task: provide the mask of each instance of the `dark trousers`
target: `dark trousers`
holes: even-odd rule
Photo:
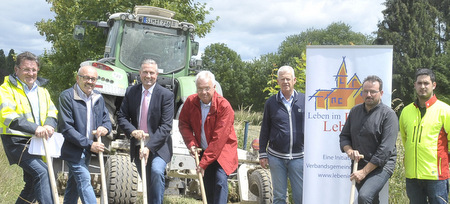
[[[215,161],[209,165],[205,170],[205,173],[203,178],[207,200],[208,204],[225,204],[227,203],[228,195],[228,176],[220,165],[217,161]]]

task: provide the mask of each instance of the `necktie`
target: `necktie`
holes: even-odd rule
[[[149,96],[148,96],[149,91],[148,90],[144,90],[142,99],[141,108],[141,115],[139,123],[139,127],[141,131],[142,130],[146,133],[148,133],[147,121],[149,101],[148,102]]]

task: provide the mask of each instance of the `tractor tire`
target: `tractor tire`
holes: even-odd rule
[[[249,188],[250,192],[257,196],[257,203],[262,204],[269,204],[273,203],[272,187],[271,180],[270,172],[268,170],[262,169],[257,169],[251,173],[249,180]]]
[[[105,166],[106,176],[107,193],[108,197],[108,203],[111,204],[117,203],[118,204],[127,204],[136,203],[137,198],[138,182],[138,172],[135,164],[130,161],[129,155],[111,155],[108,159]]]

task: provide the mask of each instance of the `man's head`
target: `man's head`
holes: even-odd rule
[[[76,76],[77,83],[80,88],[85,94],[89,96],[91,94],[95,87],[98,75],[95,67],[88,65],[86,66],[81,66],[78,71],[77,78]]]
[[[416,80],[414,84],[415,89],[418,97],[421,100],[427,101],[428,100],[433,96],[435,87],[436,87],[435,76],[432,70],[425,68],[421,68],[423,69],[418,69],[415,74]]]
[[[24,52],[20,54],[17,57],[14,69],[15,69],[15,73],[19,78],[22,82],[23,82],[30,88],[32,87],[37,78],[37,74],[39,70],[39,63],[38,59],[35,55],[30,52]]]
[[[139,71],[141,81],[145,89],[148,89],[156,83],[158,74],[158,67],[155,61],[150,59],[146,59],[141,63],[141,67]]]
[[[292,95],[292,94],[294,90],[294,84],[296,83],[296,79],[295,75],[294,70],[291,66],[283,66],[279,68],[277,73],[278,77],[277,76],[277,81],[283,95]]]
[[[383,94],[383,92],[382,88],[383,84],[382,80],[378,76],[372,75],[367,77],[366,77],[363,82],[362,91],[362,96],[364,100],[366,109],[370,110],[381,102],[381,98]]]
[[[196,76],[195,82],[197,90],[198,96],[203,103],[208,105],[211,101],[215,91],[215,76],[209,71],[200,71]]]

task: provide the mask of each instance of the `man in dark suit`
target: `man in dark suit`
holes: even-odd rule
[[[128,88],[119,111],[118,120],[120,127],[124,132],[127,137],[131,138],[130,145],[130,150],[131,160],[134,161],[140,174],[142,175],[141,168],[141,158],[145,158],[146,162],[147,188],[147,193],[148,203],[162,203],[165,187],[165,181],[164,174],[166,166],[170,161],[172,156],[172,140],[170,134],[172,126],[174,111],[174,96],[172,92],[156,83],[158,72],[158,67],[155,60],[147,59],[142,62],[139,72],[142,84],[138,84]],[[141,150],[139,146],[141,138],[145,140],[145,147]],[[145,133],[149,133],[149,137],[144,137]]]

